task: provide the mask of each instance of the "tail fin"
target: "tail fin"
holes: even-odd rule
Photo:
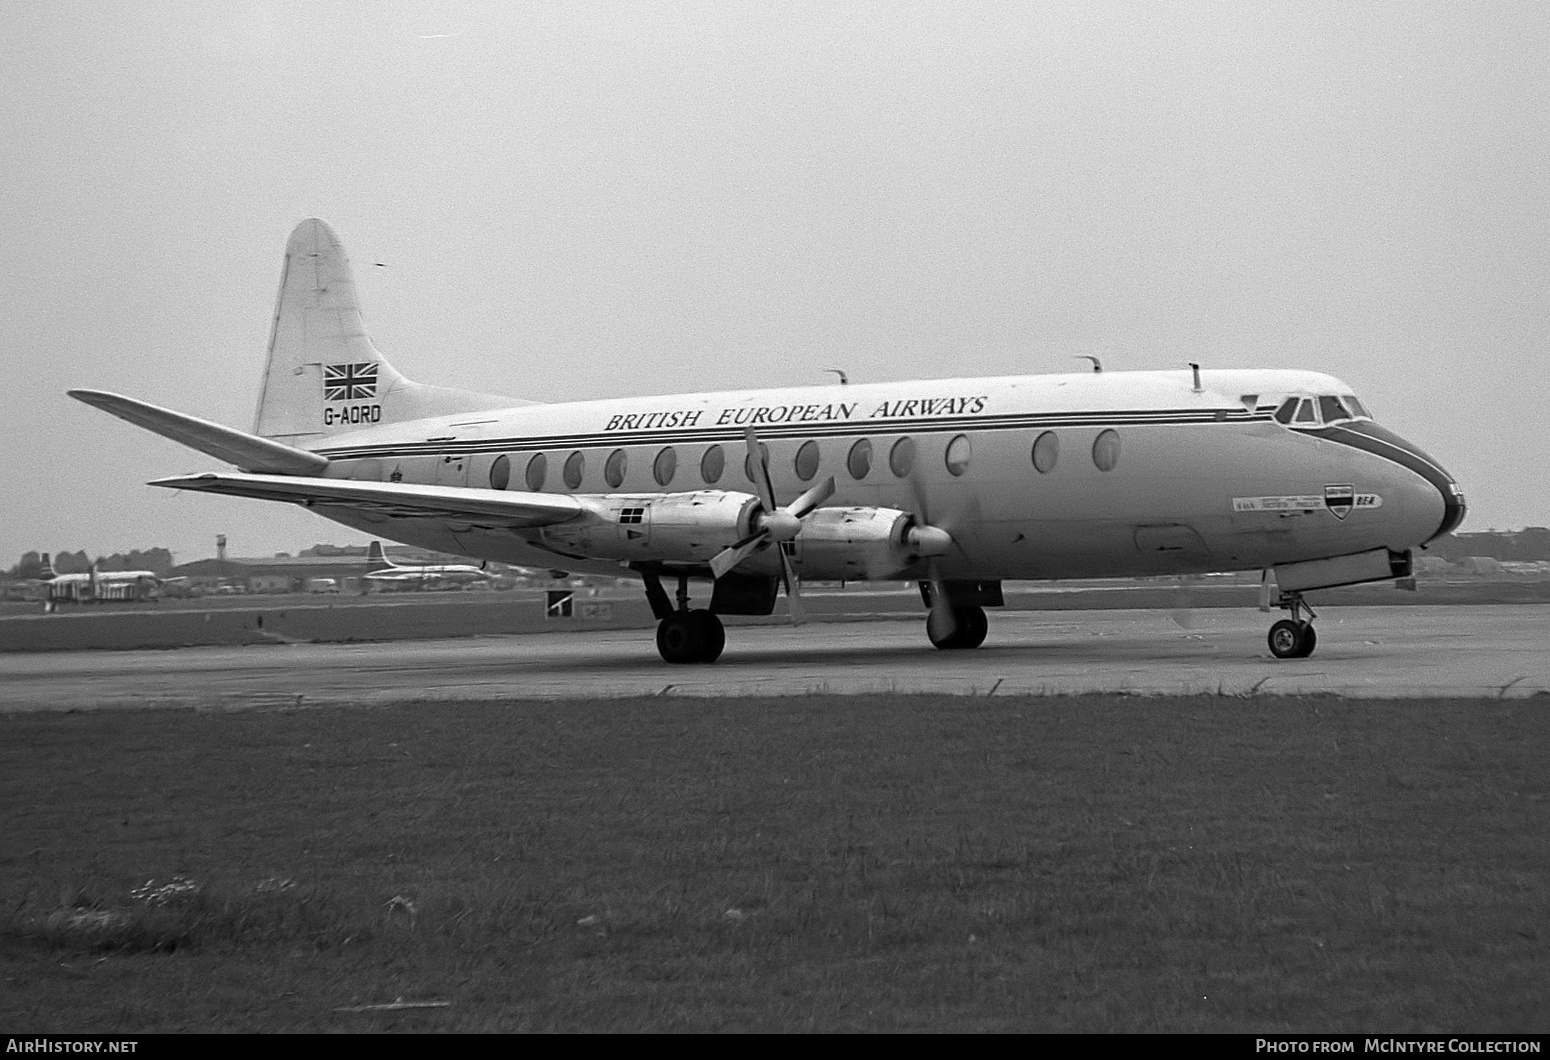
[[[369,543],[367,558],[368,573],[374,573],[378,571],[391,569],[398,566],[386,557],[380,540],[374,540]]]
[[[320,219],[306,219],[295,228],[288,240],[254,433],[301,448],[334,434],[367,426],[528,404],[510,398],[423,385],[404,378],[374,347],[365,333],[349,261],[335,232]]]

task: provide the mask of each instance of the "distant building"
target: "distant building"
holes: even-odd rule
[[[266,594],[301,592],[309,581],[317,579],[333,579],[344,593],[359,593],[362,587],[361,577],[368,567],[364,556],[276,556],[268,557],[199,560],[174,568],[171,577],[186,577],[191,590],[202,593],[215,592],[223,587],[238,588],[244,593]]]

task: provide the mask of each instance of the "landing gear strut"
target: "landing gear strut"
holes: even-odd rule
[[[938,628],[935,619],[938,612],[932,611],[927,617],[927,632],[932,644],[941,650],[978,648],[985,640],[988,630],[988,619],[983,608],[976,605],[951,607],[953,629],[944,631]]]
[[[1290,618],[1278,621],[1271,628],[1268,635],[1268,643],[1271,653],[1277,658],[1305,658],[1311,655],[1317,645],[1317,635],[1311,621],[1317,616],[1296,591],[1281,594],[1279,602],[1281,607],[1289,612]],[[1306,619],[1301,617],[1304,611],[1307,615]]]

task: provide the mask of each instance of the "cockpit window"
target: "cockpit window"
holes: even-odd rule
[[[1330,424],[1357,418],[1371,418],[1364,407],[1353,395],[1320,395],[1316,397],[1289,397],[1283,400],[1274,413],[1274,418],[1284,425],[1299,424]]]

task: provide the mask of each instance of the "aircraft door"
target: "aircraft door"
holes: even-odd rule
[[[469,485],[471,464],[476,460],[467,453],[449,446],[449,450],[436,457],[434,472],[434,485],[463,487]],[[464,443],[477,437],[482,432],[478,427],[460,425],[457,429],[457,434],[447,439],[448,442]]]
[[[440,486],[453,486],[462,487],[467,485],[469,458],[462,454],[444,454],[436,459],[434,484]]]

